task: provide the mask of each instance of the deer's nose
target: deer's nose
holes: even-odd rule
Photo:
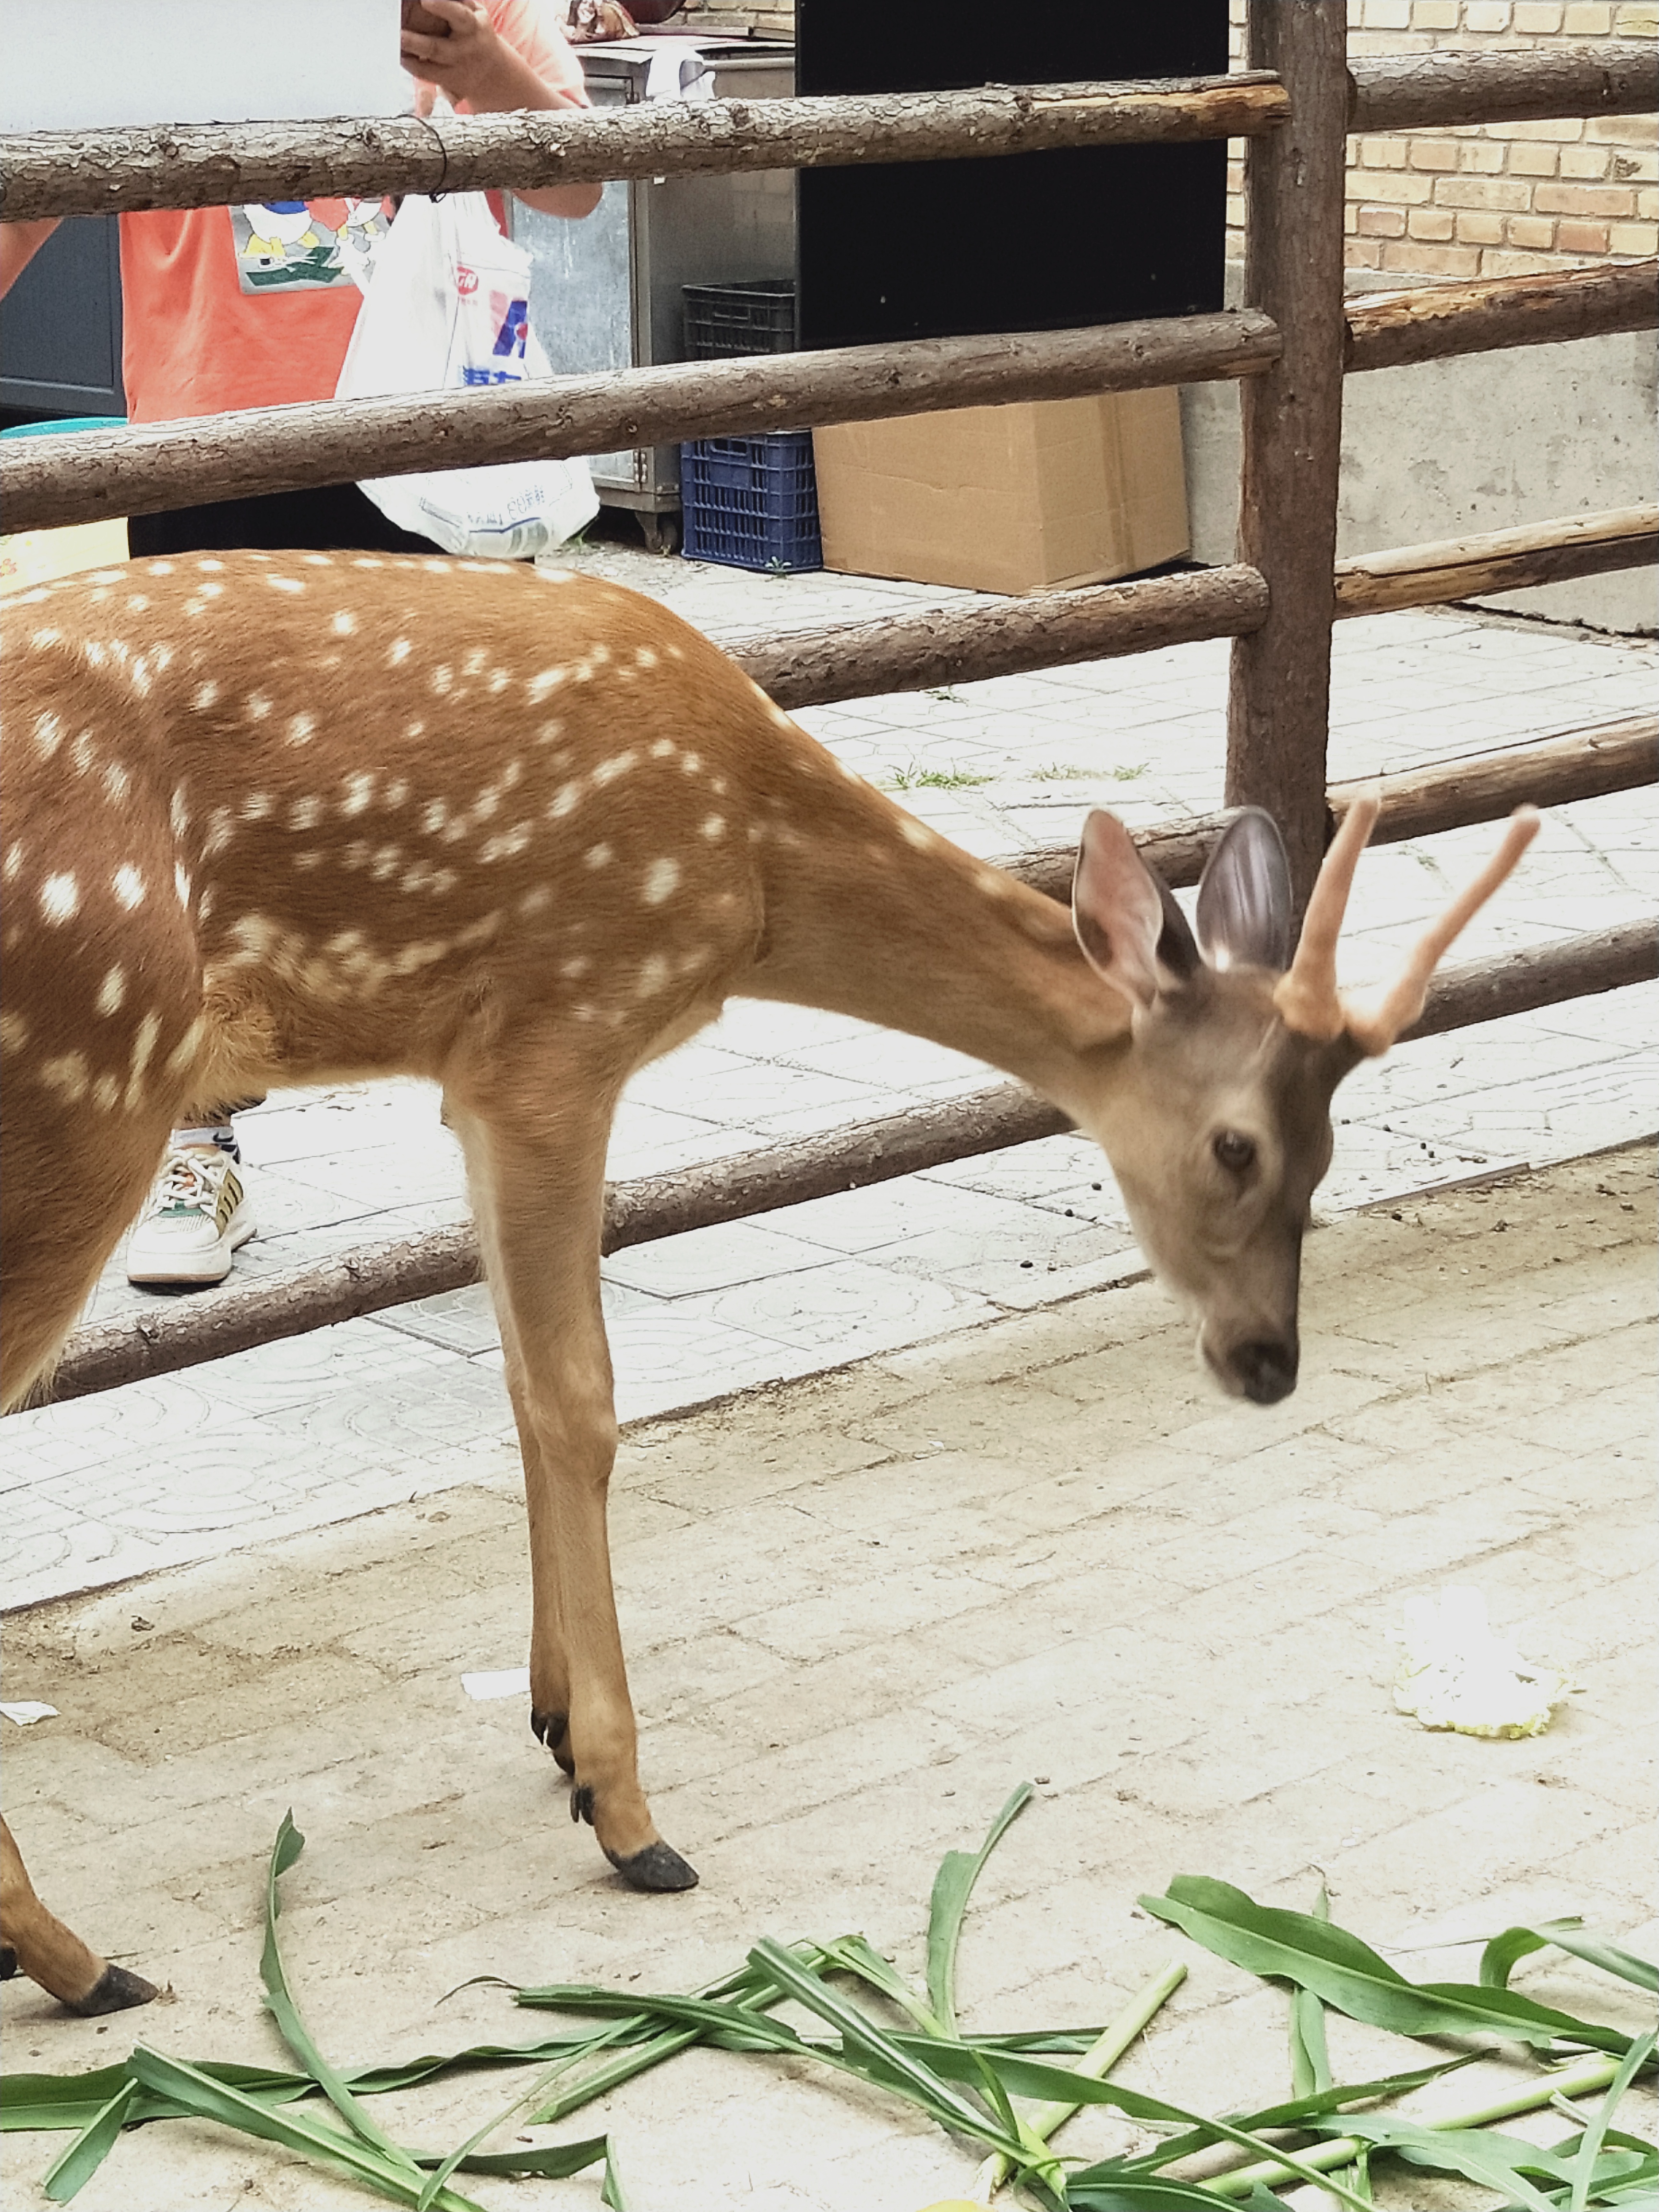
[[[1294,1391],[1298,1367],[1298,1346],[1293,1340],[1254,1340],[1239,1344],[1230,1352],[1228,1363],[1249,1401],[1263,1405],[1274,1404]]]

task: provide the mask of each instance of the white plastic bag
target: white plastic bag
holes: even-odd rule
[[[501,234],[482,193],[407,198],[358,279],[365,294],[336,390],[341,398],[444,391],[548,376],[551,368],[528,323],[530,255]],[[363,481],[363,493],[398,526],[428,538],[449,554],[521,558],[553,550],[592,521],[599,505],[586,463],[580,459],[508,463]]]

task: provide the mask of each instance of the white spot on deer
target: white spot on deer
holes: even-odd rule
[[[51,595],[50,587],[38,586],[26,592],[15,594],[15,604],[21,605],[36,605],[45,602]]]
[[[410,787],[406,780],[396,777],[386,787],[382,796],[382,803],[388,809],[401,808],[407,801],[410,795]]]
[[[579,580],[575,571],[561,567],[537,570],[538,578],[547,584],[562,586],[572,584]]]
[[[659,656],[654,649],[647,646],[638,647],[634,657],[635,665],[641,670],[653,669],[659,665]]]
[[[350,564],[356,568],[371,569],[378,569],[386,565],[380,559],[372,556],[356,556]]]
[[[714,814],[706,817],[701,825],[701,834],[707,840],[712,842],[718,841],[725,835],[726,824],[724,817]]]
[[[246,719],[252,721],[263,720],[270,714],[272,703],[268,696],[257,693],[249,696],[245,703],[244,711]]]
[[[917,849],[926,849],[939,842],[936,834],[925,824],[909,817],[903,817],[899,824],[900,833],[907,843]]]
[[[570,781],[562,787],[548,806],[547,814],[550,819],[559,819],[573,811],[579,804],[582,796],[582,787],[579,781]]]
[[[662,905],[671,896],[681,880],[682,870],[680,863],[671,856],[653,860],[646,872],[642,890],[643,902],[649,906]]]
[[[561,963],[558,973],[563,977],[574,980],[587,973],[592,966],[590,956],[580,955],[568,959]]]
[[[171,825],[175,837],[183,837],[188,830],[191,818],[185,799],[185,787],[179,786],[172,793],[169,811]]]
[[[601,843],[590,848],[584,855],[584,864],[589,870],[597,870],[609,864],[614,857],[613,848],[607,843]]]
[[[444,830],[448,819],[448,805],[442,798],[428,801],[422,812],[421,827],[427,835],[437,835]]]
[[[88,665],[94,667],[100,667],[107,656],[104,646],[94,641],[83,642],[82,648],[82,653]]]
[[[131,778],[127,769],[120,763],[112,762],[106,765],[103,774],[103,781],[106,794],[111,803],[118,805],[124,804],[130,794]]]
[[[197,563],[198,569],[204,573],[222,572],[225,563],[216,558],[202,558]]]
[[[79,1051],[71,1052],[45,1060],[40,1063],[39,1074],[42,1083],[58,1091],[70,1103],[78,1103],[87,1093],[89,1077],[86,1060]]]
[[[346,847],[343,855],[343,864],[348,870],[356,871],[367,866],[370,858],[371,848],[367,840],[360,839],[353,842]]]
[[[391,963],[393,972],[401,975],[414,973],[422,967],[433,964],[445,957],[453,949],[447,940],[413,943],[402,948],[393,957]]]
[[[210,918],[217,902],[213,887],[210,886],[202,895],[198,902],[198,918],[204,925]]]
[[[146,564],[145,573],[153,578],[170,576],[175,573],[173,562],[167,560],[153,560]]]
[[[270,587],[291,594],[301,592],[307,588],[304,580],[281,575],[269,575],[264,579]]]
[[[134,592],[129,594],[125,605],[131,611],[142,611],[147,610],[150,604],[149,595]]]
[[[445,867],[434,871],[432,877],[430,887],[434,895],[439,896],[447,896],[455,886],[459,879],[456,871]]]
[[[135,657],[128,672],[129,679],[135,691],[141,696],[147,696],[151,688],[150,671],[143,654]]]
[[[94,585],[106,586],[126,581],[127,571],[118,568],[105,568],[90,573],[87,580]]]
[[[286,735],[286,741],[290,746],[298,747],[309,743],[315,732],[315,717],[308,712],[300,712],[289,718]]]
[[[416,739],[422,735],[426,726],[422,720],[414,720],[405,726],[404,733],[406,738],[412,740]]]
[[[255,823],[268,817],[273,812],[273,801],[270,794],[262,792],[256,792],[247,795],[241,802],[239,810],[241,819],[248,823]]]
[[[449,569],[449,561],[432,556],[422,558],[420,564],[425,573],[437,574],[447,574]]]
[[[120,1086],[113,1077],[106,1074],[98,1078],[92,1086],[92,1097],[94,1104],[100,1111],[108,1112],[115,1108],[120,1097]]]
[[[33,631],[31,641],[32,646],[36,648],[45,648],[61,641],[63,634],[54,628],[41,628]]]
[[[380,848],[375,854],[370,872],[374,880],[383,881],[394,872],[401,859],[401,848],[395,846]]]
[[[562,720],[553,718],[542,722],[538,727],[535,738],[538,744],[545,745],[553,742],[562,733],[564,726]]]
[[[526,689],[529,702],[533,705],[540,704],[551,692],[568,680],[568,671],[562,666],[553,666],[542,671],[527,681]]]
[[[453,672],[448,665],[441,664],[433,669],[428,680],[430,688],[438,695],[443,696],[452,689],[453,679]]]
[[[474,678],[482,672],[487,656],[487,649],[479,645],[469,648],[461,663],[463,674]]]
[[[292,856],[292,865],[296,870],[306,871],[314,870],[320,866],[324,857],[323,852],[317,848],[301,848],[295,851]]]
[[[114,872],[111,884],[116,898],[127,911],[134,911],[142,904],[147,894],[147,888],[142,874],[130,864],[124,864]]]
[[[529,916],[543,911],[550,902],[550,892],[545,885],[537,885],[520,897],[517,902],[516,910],[520,915]]]
[[[373,772],[360,772],[345,778],[345,795],[337,810],[343,817],[355,817],[365,811],[371,803],[374,793],[376,777]]]
[[[341,635],[349,635],[354,634],[357,626],[357,617],[349,608],[336,611],[332,618],[331,626],[335,633]]]
[[[665,649],[668,657],[676,660],[683,659],[684,656],[684,649],[678,643],[672,643]]]
[[[191,1065],[198,1050],[205,1028],[204,1018],[198,1014],[191,1023],[163,1064],[167,1073],[177,1074]]]
[[[0,880],[10,882],[15,880],[21,867],[25,855],[25,848],[21,841],[15,841],[6,848],[3,861],[0,863]]]
[[[482,916],[456,933],[454,942],[457,945],[471,946],[486,942],[499,932],[504,918],[502,912],[497,909]]]
[[[199,597],[204,599],[210,600],[222,595],[225,586],[216,583],[209,583],[199,586],[198,589]]]
[[[151,1011],[143,1017],[136,1033],[130,1060],[130,1072],[126,1091],[126,1103],[130,1108],[137,1103],[141,1093],[142,1079],[160,1035],[161,1023],[159,1016]]]
[[[332,565],[331,556],[326,554],[319,552],[311,552],[302,556],[305,565],[315,567],[329,567]]]
[[[386,659],[388,666],[397,667],[408,657],[411,650],[410,641],[404,636],[393,641],[387,652]]]
[[[650,756],[654,758],[664,759],[672,757],[678,749],[674,740],[665,738],[654,741],[650,748]]]
[[[638,756],[636,748],[629,748],[621,753],[609,757],[599,763],[591,772],[591,781],[595,787],[602,787],[625,774],[635,764]]]
[[[79,888],[75,876],[69,872],[58,872],[47,877],[41,884],[39,895],[39,905],[43,916],[47,922],[56,925],[68,920],[77,912],[80,902]]]
[[[180,907],[188,908],[192,887],[192,880],[190,875],[180,864],[176,863],[174,870],[174,886]]]
[[[193,710],[199,713],[208,711],[219,697],[220,687],[217,682],[210,679],[201,684],[193,696],[191,703]]]
[[[488,689],[492,695],[498,695],[511,685],[513,678],[507,671],[499,666],[490,672]]]
[[[654,952],[647,956],[641,964],[635,981],[635,995],[641,998],[655,995],[666,987],[671,976],[670,963],[664,954]]]
[[[83,730],[74,741],[71,751],[71,761],[76,773],[82,777],[88,775],[94,764],[95,756],[90,730]]]
[[[150,664],[156,672],[163,672],[169,666],[173,657],[173,647],[164,643],[152,644],[149,657]]]
[[[46,711],[37,717],[33,730],[33,744],[42,757],[49,759],[55,755],[63,739],[63,728],[57,714]]]
[[[212,810],[209,818],[209,826],[202,847],[203,859],[216,857],[230,843],[233,834],[233,817],[230,808],[219,807]],[[206,905],[205,899],[202,904],[205,914]]]
[[[324,809],[321,800],[314,795],[308,795],[292,803],[289,807],[287,818],[289,829],[295,831],[307,830],[316,827],[321,819]]]
[[[108,1016],[117,1012],[125,1001],[126,984],[124,968],[118,963],[108,970],[100,986],[94,1005],[94,1010],[99,1015]]]
[[[21,1050],[27,1042],[28,1029],[26,1018],[20,1014],[6,1012],[0,1013],[0,1050],[13,1052]]]
[[[530,824],[521,822],[510,830],[487,840],[479,849],[478,857],[481,863],[491,863],[500,859],[514,857],[526,849],[531,842],[532,831]]]
[[[693,751],[688,751],[683,757],[680,764],[683,773],[689,775],[701,774],[703,765],[700,755]]]

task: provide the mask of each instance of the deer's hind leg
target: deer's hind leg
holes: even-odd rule
[[[636,1730],[615,1607],[606,1529],[606,1499],[617,1438],[611,1365],[600,1308],[599,1266],[603,1219],[605,1153],[617,1085],[585,1082],[578,1070],[543,1062],[534,1069],[533,1095],[496,1085],[486,1099],[447,1094],[448,1117],[464,1146],[480,1239],[495,1300],[526,1477],[534,1612],[531,1661],[532,1727],[572,1778],[572,1817],[590,1820],[608,1859],[633,1887],[656,1892],[694,1886],[696,1872],[657,1832],[637,1777]]]
[[[0,1818],[0,1978],[8,1978],[20,1971],[79,2014],[88,2017],[147,2002],[157,1996],[155,1986],[138,1975],[100,1957],[46,1907],[36,1893],[8,1826]]]

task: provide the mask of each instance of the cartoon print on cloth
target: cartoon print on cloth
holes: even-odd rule
[[[229,208],[240,290],[246,295],[276,290],[330,289],[352,282],[350,261],[367,259],[386,224],[386,205],[381,199],[326,198],[310,202],[294,200],[238,204]]]

